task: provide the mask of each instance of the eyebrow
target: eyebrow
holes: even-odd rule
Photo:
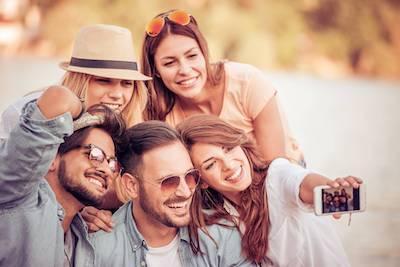
[[[201,167],[209,161],[215,158],[215,156],[214,158],[213,156],[203,161],[200,165]]]
[[[186,55],[192,52],[194,51],[192,50],[199,49],[199,47],[193,47],[184,52],[184,55]],[[162,57],[161,60],[164,60],[173,59],[176,57],[172,56],[165,56],[167,57]]]

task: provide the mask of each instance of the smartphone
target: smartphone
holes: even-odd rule
[[[366,207],[365,188],[365,184],[360,184],[359,188],[345,187],[333,188],[329,186],[318,186],[314,188],[314,210],[316,215],[330,215],[334,213],[339,214],[358,212],[364,211]]]

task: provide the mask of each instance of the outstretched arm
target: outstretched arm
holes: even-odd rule
[[[328,185],[333,188],[337,188],[341,186],[347,186],[345,187],[351,186],[357,189],[362,182],[362,180],[353,176],[349,176],[342,178],[337,178],[333,180],[319,174],[314,173],[310,173],[305,177],[300,186],[300,190],[299,195],[300,198],[304,203],[311,204],[313,203],[313,189],[317,186],[324,185]]]

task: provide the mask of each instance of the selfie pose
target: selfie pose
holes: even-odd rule
[[[114,141],[125,131],[124,123],[120,115],[101,105],[92,106],[89,110],[93,115],[86,113],[80,117],[83,108],[79,99],[69,89],[59,86],[54,86],[45,90],[37,101],[30,102],[25,105],[21,118],[8,139],[0,141],[0,224],[0,266],[94,266],[94,249],[88,238],[87,228],[79,212],[85,205],[100,206],[106,195],[107,189],[114,176],[119,174],[119,165],[115,155]]]
[[[172,127],[193,114],[213,114],[224,120],[255,138],[262,154],[268,160],[283,156],[304,165],[302,153],[289,131],[286,120],[278,101],[277,92],[265,77],[264,73],[251,65],[222,61],[214,64],[210,63],[209,54],[206,41],[200,30],[194,17],[184,11],[174,10],[159,14],[147,24],[142,53],[142,64],[144,74],[154,79],[146,83],[149,90],[149,102],[147,110],[148,119],[166,120]]]
[[[192,216],[191,227],[191,236],[196,239],[198,229],[208,225],[218,223],[223,218],[233,221],[242,233],[242,250],[249,260],[268,266],[350,266],[340,241],[334,230],[329,217],[318,217],[311,213],[313,205],[313,189],[320,185],[328,185],[334,188],[345,186],[359,187],[361,180],[352,176],[332,180],[303,168],[283,158],[276,159],[269,164],[260,157],[255,148],[254,144],[244,132],[231,126],[217,117],[209,115],[197,115],[186,120],[177,126],[184,143],[188,149],[195,168],[199,169],[202,180],[193,198],[191,209]],[[198,241],[193,240],[193,250],[198,250]],[[204,212],[204,209],[211,209],[215,212]]]

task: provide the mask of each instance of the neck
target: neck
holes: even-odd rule
[[[140,204],[134,201],[134,203],[132,206],[132,214],[135,221],[137,227],[139,231],[146,241],[150,247],[160,247],[168,245],[175,237],[179,229],[175,227],[169,227],[163,224],[150,216],[140,208]]]
[[[198,96],[192,98],[188,98],[176,97],[186,117],[196,114],[212,114],[218,116],[220,113],[222,108],[224,95],[224,90],[222,86],[215,86],[213,87],[209,86],[205,86],[202,91]]]
[[[58,181],[58,177],[52,174],[47,174],[46,178],[56,196],[57,201],[64,209],[65,215],[64,213],[64,218],[62,222],[64,233],[68,230],[71,224],[74,217],[84,206],[83,204],[79,202],[76,198],[66,191]]]

